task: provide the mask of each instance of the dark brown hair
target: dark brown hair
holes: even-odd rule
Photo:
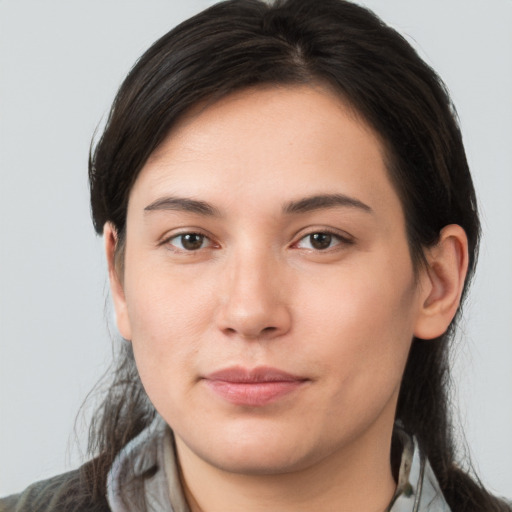
[[[441,229],[448,224],[458,224],[464,228],[469,241],[469,271],[465,286],[466,291],[476,263],[480,229],[475,195],[455,112],[442,81],[402,37],[368,10],[344,0],[278,0],[271,4],[258,0],[229,0],[215,5],[183,23],[158,40],[138,61],[125,80],[116,97],[104,132],[91,154],[89,170],[93,223],[99,234],[107,221],[113,224],[122,243],[125,231],[127,205],[131,188],[146,160],[172,130],[178,119],[192,107],[203,101],[213,102],[234,91],[254,86],[323,83],[339,93],[380,136],[387,150],[387,168],[403,205],[411,254],[415,265],[421,265],[424,249],[436,243]],[[414,338],[402,383],[396,414],[407,430],[416,435],[430,461],[452,511],[509,510],[486,492],[480,484],[457,467],[449,405],[449,346],[456,323],[456,318],[447,333],[436,340],[426,341]],[[121,350],[111,386],[91,426],[90,450],[97,458],[87,468],[87,479],[90,483],[94,500],[104,495],[106,474],[119,450],[150,422],[155,413],[141,385],[129,345],[125,344]]]

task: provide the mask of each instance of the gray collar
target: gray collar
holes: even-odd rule
[[[399,437],[402,447],[402,455],[396,492],[386,512],[450,512],[450,508],[446,502],[429,462],[421,451],[416,438],[412,437],[399,427],[395,427],[394,435]]]
[[[125,446],[116,459],[108,475],[107,482],[107,498],[112,512],[139,512],[145,510],[149,512],[190,512],[181,485],[175,453],[173,436],[169,428],[161,418],[157,417],[153,423]],[[386,512],[451,512],[445,501],[436,478],[430,465],[419,449],[417,441],[397,427],[394,434],[399,436],[403,448],[397,490]]]

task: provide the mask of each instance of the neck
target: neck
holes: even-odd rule
[[[390,460],[391,438],[391,429],[384,435],[376,436],[374,432],[370,432],[321,460],[298,469],[284,473],[262,474],[242,474],[226,471],[205,461],[190,450],[180,438],[176,438],[176,443],[185,493],[191,512],[222,512],[234,510],[253,512],[276,510],[283,512],[329,511],[336,510],[347,512],[383,512],[391,501],[396,485],[392,475]]]

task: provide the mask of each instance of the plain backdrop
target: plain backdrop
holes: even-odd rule
[[[118,86],[137,57],[155,40],[180,21],[214,2],[203,0],[0,0],[0,449],[0,495],[19,491],[32,482],[75,467],[80,463],[89,408],[77,424],[78,442],[73,433],[75,418],[84,397],[109,364],[112,343],[108,330],[108,292],[101,240],[95,236],[90,219],[86,176],[89,144],[95,128],[105,116]],[[455,353],[458,414],[473,460],[484,482],[495,492],[512,498],[512,225],[512,0],[368,0],[364,2],[404,35],[445,80],[458,109],[470,164],[481,204],[484,235],[479,267]]]

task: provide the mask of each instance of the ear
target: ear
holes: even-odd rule
[[[414,335],[421,339],[432,339],[440,336],[446,332],[458,309],[468,267],[468,244],[466,234],[463,228],[458,225],[449,225],[441,230],[439,242],[433,247],[428,249],[426,253],[427,265],[422,271],[422,278],[420,311],[415,326]]]
[[[113,300],[116,318],[116,324],[122,337],[127,340],[131,340],[131,327],[127,309],[127,305],[123,285],[123,276],[119,274],[123,271],[117,267],[115,255],[118,242],[117,229],[108,221],[104,226],[103,232],[108,269],[111,294]]]

